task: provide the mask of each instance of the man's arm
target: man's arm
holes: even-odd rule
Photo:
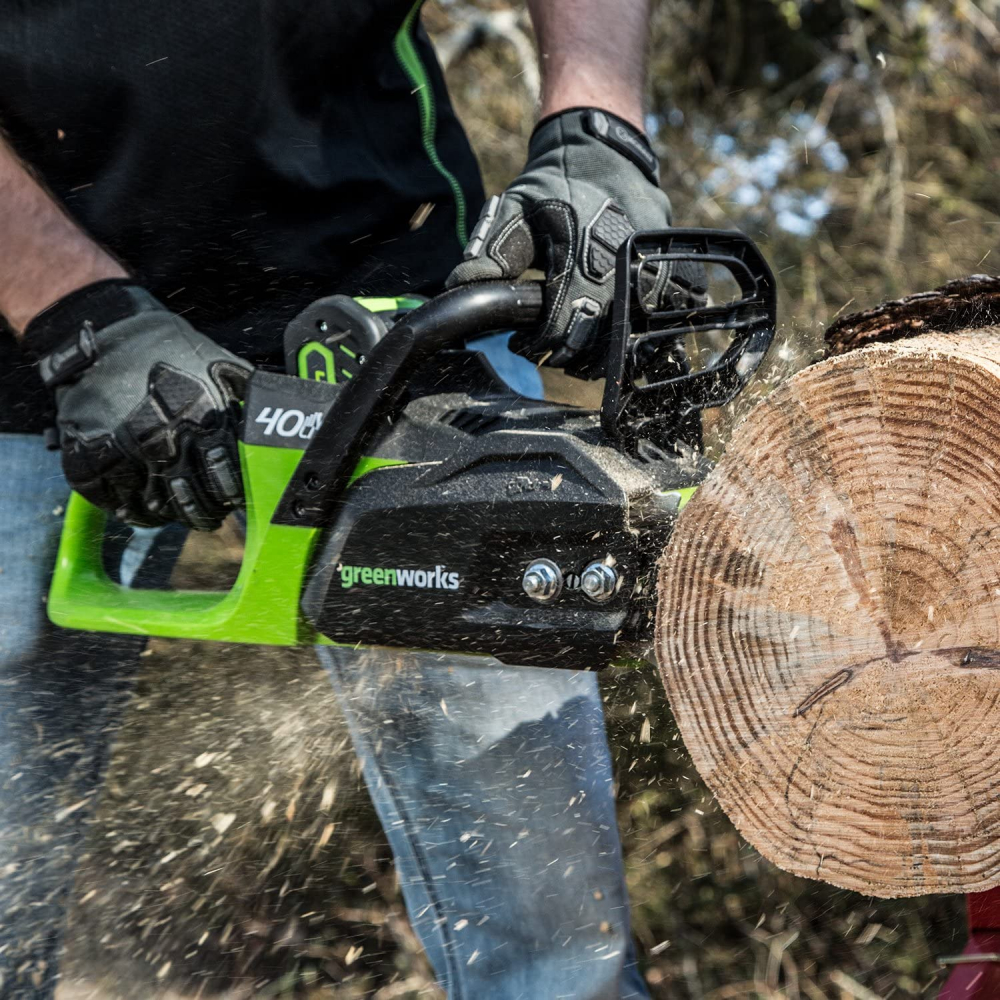
[[[587,379],[603,376],[608,356],[608,333],[615,286],[612,280],[616,254],[629,233],[667,230],[672,220],[669,200],[659,184],[659,163],[643,128],[649,0],[527,0],[536,30],[543,71],[542,119],[531,136],[525,168],[504,193],[485,204],[461,262],[448,278],[447,287],[489,280],[516,280],[532,269],[544,270],[545,309],[538,330],[518,332],[510,341],[511,349],[529,358]],[[703,273],[662,265],[646,274],[641,292],[644,307],[693,308],[705,302]]]
[[[543,118],[571,107],[595,107],[608,110],[643,130],[643,105],[646,79],[649,0],[528,0],[528,5],[537,36],[543,83],[541,114]]]
[[[0,218],[4,228],[0,251],[0,312],[37,361],[42,380],[55,394],[64,472],[71,487],[95,504],[129,523],[152,526],[178,520],[196,529],[212,530],[243,501],[237,445],[238,403],[252,368],[192,328],[143,289],[127,282],[127,270],[80,229],[0,138]]]
[[[3,220],[3,238],[0,242],[0,312],[19,337],[34,316],[67,294],[101,279],[126,277],[127,273],[118,262],[85,234],[69,217],[0,138],[0,216]]]

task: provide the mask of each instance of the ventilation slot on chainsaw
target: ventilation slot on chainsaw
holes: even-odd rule
[[[494,411],[483,408],[458,408],[449,410],[441,417],[440,422],[473,436],[477,436],[495,429],[501,421],[501,415]]]

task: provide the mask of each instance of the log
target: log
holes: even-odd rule
[[[789,872],[881,897],[980,891],[1000,884],[1000,370],[1000,326],[969,326],[995,315],[1000,279],[972,279],[962,292],[951,286],[842,321],[829,332],[830,358],[797,374],[756,407],[734,434],[719,464],[683,512],[661,562],[656,645],[661,674],[682,736],[698,770],[744,837],[765,857]]]

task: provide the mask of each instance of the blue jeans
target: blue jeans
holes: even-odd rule
[[[57,629],[47,621],[44,602],[68,491],[57,456],[45,450],[40,436],[0,435],[0,756],[0,998],[47,1000],[54,987],[56,961],[69,891],[85,827],[105,765],[111,734],[123,707],[141,638],[96,637]]]
[[[362,764],[365,780],[392,848],[401,887],[411,921],[450,1000],[616,1000],[648,998],[634,959],[601,696],[593,673],[507,666],[479,657],[391,650],[319,647],[319,656],[330,673]]]
[[[593,674],[502,667],[479,658],[325,648],[320,654],[339,693],[374,802],[393,848],[410,917],[450,998],[578,998],[588,1000],[648,997],[631,955],[625,892],[601,703]],[[68,491],[56,456],[35,436],[0,435],[0,942],[0,1000],[51,1000],[56,978],[58,951],[75,864],[143,643],[142,639],[58,630],[45,617],[44,602]],[[123,577],[133,574],[150,537],[142,536],[125,552]],[[162,586],[171,558],[150,558],[146,583]]]

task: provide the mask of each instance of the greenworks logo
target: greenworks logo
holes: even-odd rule
[[[438,565],[431,569],[423,570],[403,569],[344,565],[340,565],[339,570],[343,589],[350,589],[356,585],[375,586],[410,587],[425,589],[457,590],[460,585],[460,578],[457,572],[448,571],[446,566]]]

